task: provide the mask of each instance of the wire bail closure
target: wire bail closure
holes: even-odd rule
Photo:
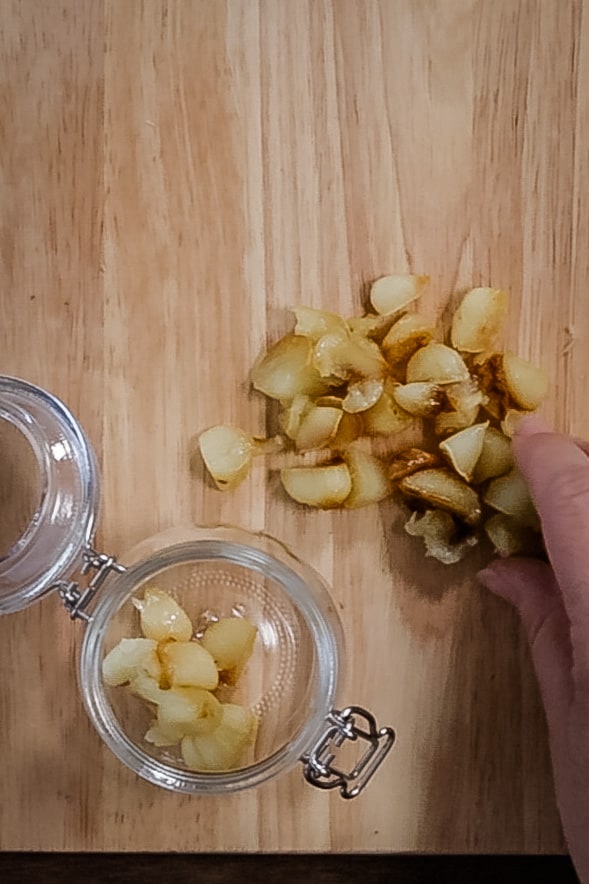
[[[319,788],[328,790],[338,788],[342,797],[349,799],[357,797],[364,789],[394,744],[396,732],[390,727],[378,728],[375,718],[365,709],[355,706],[350,706],[341,711],[333,709],[326,718],[328,726],[309,753],[303,756],[301,760],[304,764],[304,776],[309,783]],[[353,742],[360,739],[368,744],[366,750],[350,772],[343,771],[334,764],[338,750],[348,740]]]
[[[81,587],[77,581],[60,581],[54,584],[52,588],[58,592],[62,601],[72,620],[79,619],[87,623],[92,619],[91,615],[85,610],[111,572],[121,573],[126,570],[125,566],[118,563],[115,557],[96,552],[92,547],[88,546],[83,552],[84,563],[80,573],[85,576],[92,571],[95,572],[86,586]]]

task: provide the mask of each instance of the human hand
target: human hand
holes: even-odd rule
[[[573,861],[582,884],[589,884],[589,458],[579,445],[569,438],[550,432],[539,419],[531,416],[522,420],[514,441],[515,458],[527,480],[542,523],[542,529],[550,563],[521,558],[496,560],[478,575],[484,586],[516,607],[526,630],[547,718],[556,795],[564,831]]]

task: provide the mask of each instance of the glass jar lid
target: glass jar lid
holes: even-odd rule
[[[42,389],[17,378],[0,377],[0,443],[3,449],[0,474],[0,613],[9,613],[22,609],[52,590],[55,584],[78,569],[93,535],[99,506],[99,475],[93,451],[80,425],[62,402]]]

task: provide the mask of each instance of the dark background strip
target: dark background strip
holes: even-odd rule
[[[24,884],[30,880],[51,884],[95,884],[123,882],[174,884],[232,884],[238,882],[245,884],[338,884],[342,882],[408,884],[578,884],[570,859],[562,856],[456,856],[284,854],[183,854],[23,853],[0,853],[0,883],[5,884]]]

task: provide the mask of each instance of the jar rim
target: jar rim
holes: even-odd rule
[[[295,556],[282,542],[268,536],[232,529],[242,537],[242,542],[215,539],[190,541],[173,545],[137,563],[122,573],[111,577],[101,593],[86,629],[79,659],[79,672],[82,697],[91,721],[108,747],[130,769],[149,782],[174,791],[193,794],[234,792],[259,785],[295,766],[312,747],[324,729],[326,717],[333,708],[341,677],[343,640],[340,621],[332,604],[326,584],[315,570]],[[180,769],[157,759],[143,750],[124,733],[108,701],[101,671],[104,641],[111,619],[129,600],[140,584],[168,566],[207,560],[223,561],[244,566],[279,584],[303,616],[313,638],[318,673],[309,715],[288,743],[269,756],[242,769],[220,773],[198,773]],[[275,555],[260,547],[274,544]]]

